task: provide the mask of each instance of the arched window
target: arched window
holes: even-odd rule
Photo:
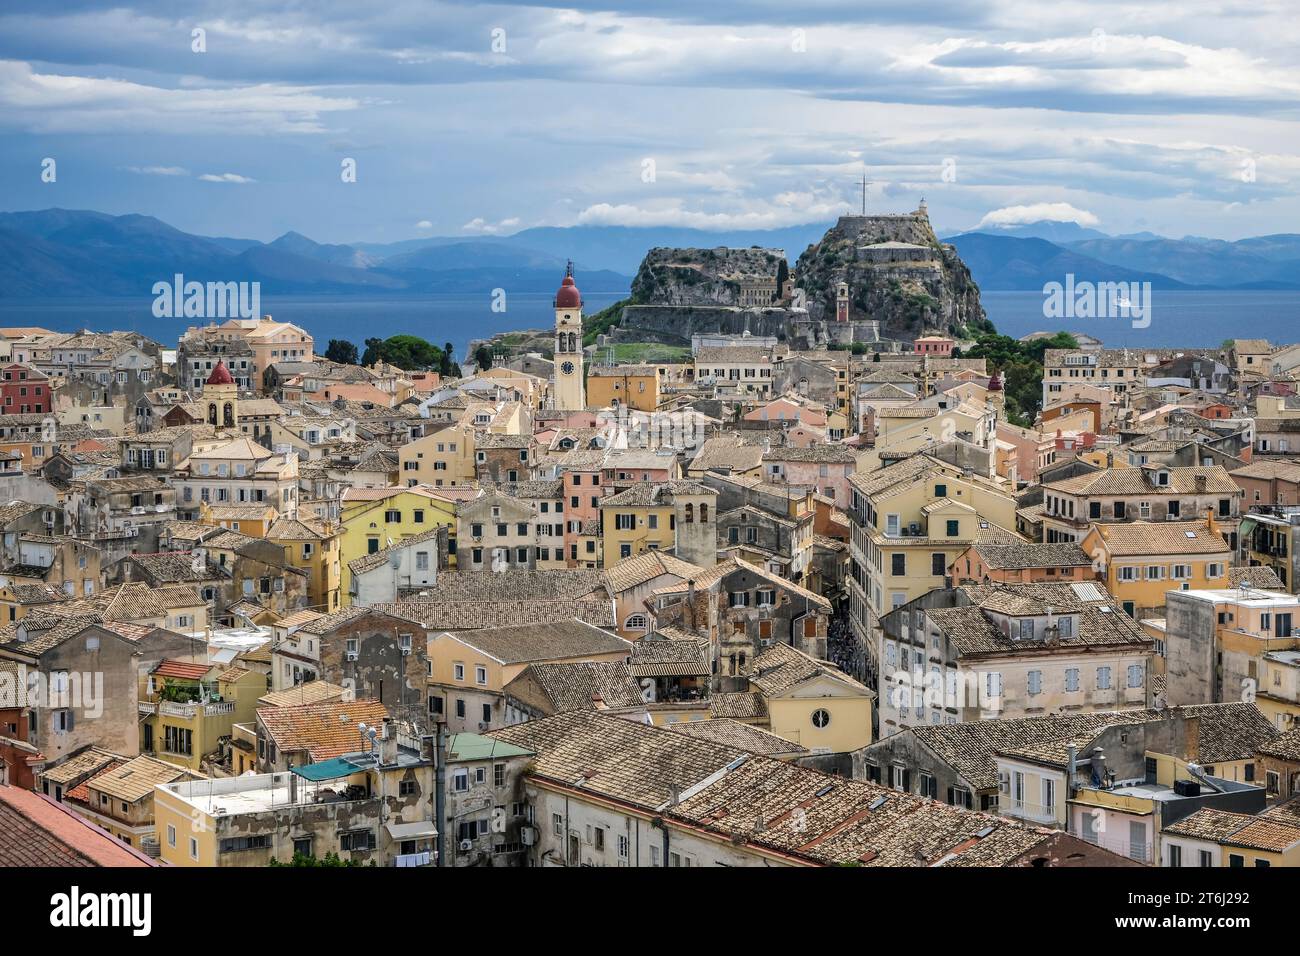
[[[708,520],[708,507],[707,503],[701,503],[700,508],[700,522],[705,524]]]
[[[693,504],[688,502],[685,507],[685,523],[693,523],[694,517],[694,508]]]
[[[216,403],[210,403],[208,407],[208,423],[213,426],[218,425],[218,412]]]
[[[643,614],[632,614],[625,620],[624,630],[635,631],[646,631],[648,628],[648,618]]]
[[[223,406],[223,422],[225,426],[233,427],[235,423],[234,419],[233,404],[227,401]]]

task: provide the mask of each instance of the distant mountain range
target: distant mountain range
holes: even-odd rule
[[[91,211],[49,209],[29,212],[0,213],[0,298],[148,297],[154,283],[182,272],[187,281],[259,281],[264,294],[386,295],[489,292],[498,287],[514,292],[553,292],[569,258],[573,259],[584,291],[625,294],[644,255],[651,247],[760,247],[784,249],[791,260],[823,236],[829,225],[815,224],[772,230],[713,232],[685,228],[588,226],[531,228],[509,236],[435,237],[390,243],[321,244],[293,231],[271,241],[190,235],[148,215],[115,216]],[[1047,222],[949,235],[982,290],[1042,290],[1044,284],[1073,273],[1078,281],[1148,281],[1160,289],[1300,289],[1300,235],[1284,234],[1228,242],[1198,237],[1172,239],[1146,233],[1115,237],[1071,223]]]

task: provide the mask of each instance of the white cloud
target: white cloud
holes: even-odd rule
[[[583,225],[654,226],[685,227],[716,231],[743,229],[769,229],[804,224],[832,219],[849,211],[847,203],[829,198],[818,198],[810,194],[783,193],[773,202],[746,202],[735,208],[712,211],[687,207],[678,200],[669,199],[645,206],[629,203],[599,203],[588,206],[578,214],[577,223]]]
[[[1044,202],[1025,205],[1006,206],[990,212],[980,221],[979,226],[1005,227],[1032,223],[1042,221],[1065,222],[1073,222],[1086,227],[1095,227],[1099,222],[1098,217],[1092,213],[1075,207],[1068,203],[1063,202],[1049,203]]]
[[[208,131],[225,126],[245,132],[308,133],[326,132],[322,114],[356,109],[362,104],[358,99],[321,95],[314,88],[268,84],[229,87],[171,88],[112,78],[35,72],[29,63],[0,59],[0,114],[5,114],[5,125],[16,125],[36,133],[69,132],[75,133],[145,131],[172,135],[184,130]]]
[[[203,174],[198,177],[201,181],[223,183],[246,184],[257,182],[254,179],[237,174],[228,172],[217,174]]]
[[[433,223],[427,219],[425,220],[421,220],[415,224],[415,228],[422,230],[429,230],[433,229]]]
[[[490,222],[481,217],[475,217],[461,227],[463,231],[486,235],[497,235],[517,229],[521,221],[518,217],[507,218],[496,222]]]

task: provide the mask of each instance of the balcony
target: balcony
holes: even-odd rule
[[[1007,797],[999,801],[998,813],[1002,815],[1041,824],[1054,825],[1057,820],[1055,807]]]
[[[235,710],[235,702],[201,703],[197,702],[181,703],[166,701],[157,702],[147,701],[138,701],[138,713],[146,716],[155,714],[190,719],[201,714],[205,717],[234,714]]]

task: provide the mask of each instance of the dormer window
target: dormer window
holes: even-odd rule
[[[1019,638],[1023,641],[1028,641],[1033,639],[1034,635],[1034,621],[1031,619],[1021,619],[1019,622]]]
[[[1166,487],[1169,485],[1169,472],[1163,469],[1156,472],[1155,477],[1157,486]]]

